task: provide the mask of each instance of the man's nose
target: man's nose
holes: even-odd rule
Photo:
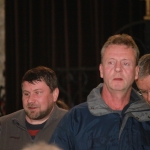
[[[116,72],[120,72],[121,70],[121,63],[119,62],[117,62],[115,66],[115,70]]]
[[[34,102],[35,101],[35,97],[34,94],[30,94],[28,98],[28,102]]]

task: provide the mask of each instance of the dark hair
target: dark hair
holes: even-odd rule
[[[150,54],[146,54],[144,55],[140,58],[138,63],[139,69],[139,75],[138,73],[139,77],[139,78],[143,78],[149,75],[150,75]]]
[[[118,35],[114,35],[108,38],[108,39],[103,46],[101,50],[101,62],[103,59],[103,57],[105,49],[110,45],[126,45],[128,47],[132,47],[134,49],[135,53],[136,60],[136,64],[138,64],[139,57],[140,53],[138,47],[132,37],[126,34],[116,34]]]
[[[44,81],[49,87],[52,93],[54,90],[54,89],[58,87],[58,82],[55,72],[51,69],[43,66],[39,66],[34,68],[33,68],[27,71],[24,75],[22,79],[22,84],[24,81],[28,81],[30,83],[34,84],[34,82],[39,81]]]

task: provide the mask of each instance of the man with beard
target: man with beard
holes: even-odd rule
[[[22,97],[23,109],[13,113],[0,117],[0,150],[17,150],[21,149],[27,144],[32,143],[36,143],[40,141],[48,142],[48,141],[57,125],[60,120],[64,115],[67,111],[58,107],[56,104],[57,99],[59,94],[58,83],[56,75],[54,71],[49,68],[43,66],[39,66],[37,67],[27,71],[23,77],[21,86],[22,88]]]

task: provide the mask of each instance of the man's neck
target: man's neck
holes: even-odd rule
[[[36,124],[38,125],[28,123],[27,120],[25,120],[26,126],[29,133],[32,138],[33,139],[34,139],[36,135],[37,135],[39,131],[43,129],[43,128],[46,123],[47,122],[45,122],[41,124]]]
[[[112,110],[123,110],[124,107],[128,104],[130,100],[130,96],[131,90],[127,92],[117,91],[110,91],[105,87],[103,87],[102,92],[101,94],[104,101]]]

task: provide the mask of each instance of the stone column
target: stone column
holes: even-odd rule
[[[0,0],[0,116],[5,114],[5,106],[4,108],[5,104],[5,79],[4,75],[5,65],[5,45],[4,47],[5,39],[5,26],[4,28],[5,22],[4,23],[5,19],[4,6],[4,0]]]

